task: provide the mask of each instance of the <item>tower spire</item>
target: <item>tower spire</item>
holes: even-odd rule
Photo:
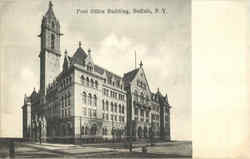
[[[49,2],[49,8],[52,8],[53,6],[52,2],[50,0]]]
[[[79,42],[79,47],[80,49],[82,44],[80,40]]]

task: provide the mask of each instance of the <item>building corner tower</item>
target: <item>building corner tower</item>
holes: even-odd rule
[[[40,45],[41,45],[39,58],[40,56],[40,95],[45,98],[46,92],[46,87],[47,87],[49,83],[51,83],[60,72],[60,59],[61,55],[60,48],[60,36],[62,35],[60,32],[60,26],[59,22],[56,18],[53,10],[53,6],[52,2],[49,2],[49,8],[42,20],[41,28],[41,32],[39,36],[41,41]]]

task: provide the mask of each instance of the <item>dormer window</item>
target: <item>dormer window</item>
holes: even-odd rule
[[[93,68],[90,63],[89,65],[88,63],[87,67],[87,71],[92,72]]]

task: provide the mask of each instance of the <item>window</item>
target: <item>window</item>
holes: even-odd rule
[[[55,24],[53,20],[52,22],[52,28],[54,29],[55,28]]]
[[[119,113],[121,113],[121,105],[119,103]]]
[[[105,135],[105,128],[102,129],[102,134]]]
[[[113,112],[113,102],[111,102],[111,112]]]
[[[95,81],[95,88],[98,88],[98,83],[99,82]]]
[[[89,109],[89,117],[92,118],[92,111],[93,110]]]
[[[87,76],[86,80],[87,82],[87,86],[89,86],[89,78]]]
[[[91,87],[94,87],[94,82],[92,78],[91,81]]]
[[[82,99],[83,104],[86,104],[86,92],[83,92]]]
[[[105,103],[103,99],[102,101],[102,109],[104,112],[105,108]]]
[[[141,110],[141,114],[140,114],[143,118],[144,116],[144,110]]]
[[[146,117],[149,117],[149,111],[146,111]]]
[[[109,111],[109,104],[107,100],[106,103],[106,110]]]
[[[72,83],[72,77],[70,75],[69,81],[70,79],[70,83]]]
[[[64,107],[64,99],[63,95],[61,99],[62,101],[62,107]]]
[[[97,106],[97,98],[95,94],[94,97],[94,106]]]
[[[93,117],[96,118],[96,110],[93,110]]]
[[[84,126],[82,126],[81,130],[81,134],[84,135],[85,130],[84,132]]]
[[[68,90],[68,105],[70,105],[70,92]]]
[[[138,95],[136,89],[134,92],[135,101],[138,102]]]
[[[97,129],[97,127],[95,123],[91,128],[91,133],[92,135],[96,135]]]
[[[54,49],[55,39],[55,35],[53,34],[51,34],[51,49]]]
[[[135,108],[135,115],[138,115],[138,110],[139,109]]]
[[[87,116],[87,108],[84,107],[83,110],[83,116]]]
[[[106,114],[106,120],[109,120],[109,114]]]
[[[102,117],[104,120],[105,118],[105,114],[103,112]]]
[[[140,96],[141,100],[140,98],[142,104],[144,101],[144,96],[142,91],[141,93],[141,98]]]
[[[83,75],[81,77],[81,82],[84,86],[85,80],[85,79]]]
[[[89,92],[88,101],[88,103],[91,107],[92,103],[92,96]]]
[[[117,104],[115,102],[115,112],[117,112]]]
[[[71,111],[69,107],[68,111],[68,115],[71,116]]]
[[[88,135],[88,127],[86,125],[85,130],[85,135]]]
[[[122,107],[122,114],[124,114],[124,104]]]

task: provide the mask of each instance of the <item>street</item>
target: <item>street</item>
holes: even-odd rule
[[[129,152],[129,150],[117,146],[115,147],[110,144],[101,145],[95,144],[82,145],[64,144],[60,144],[42,143],[41,145],[38,143],[16,143],[16,158],[136,158],[134,157],[141,158],[192,158],[192,143],[185,141],[179,141],[175,142],[168,142],[156,144],[152,147],[147,147],[147,153],[142,153],[142,147],[137,145],[133,145],[137,148],[133,148],[133,152]],[[1,148],[0,153],[0,158],[8,158],[8,152],[7,148],[5,149]]]

